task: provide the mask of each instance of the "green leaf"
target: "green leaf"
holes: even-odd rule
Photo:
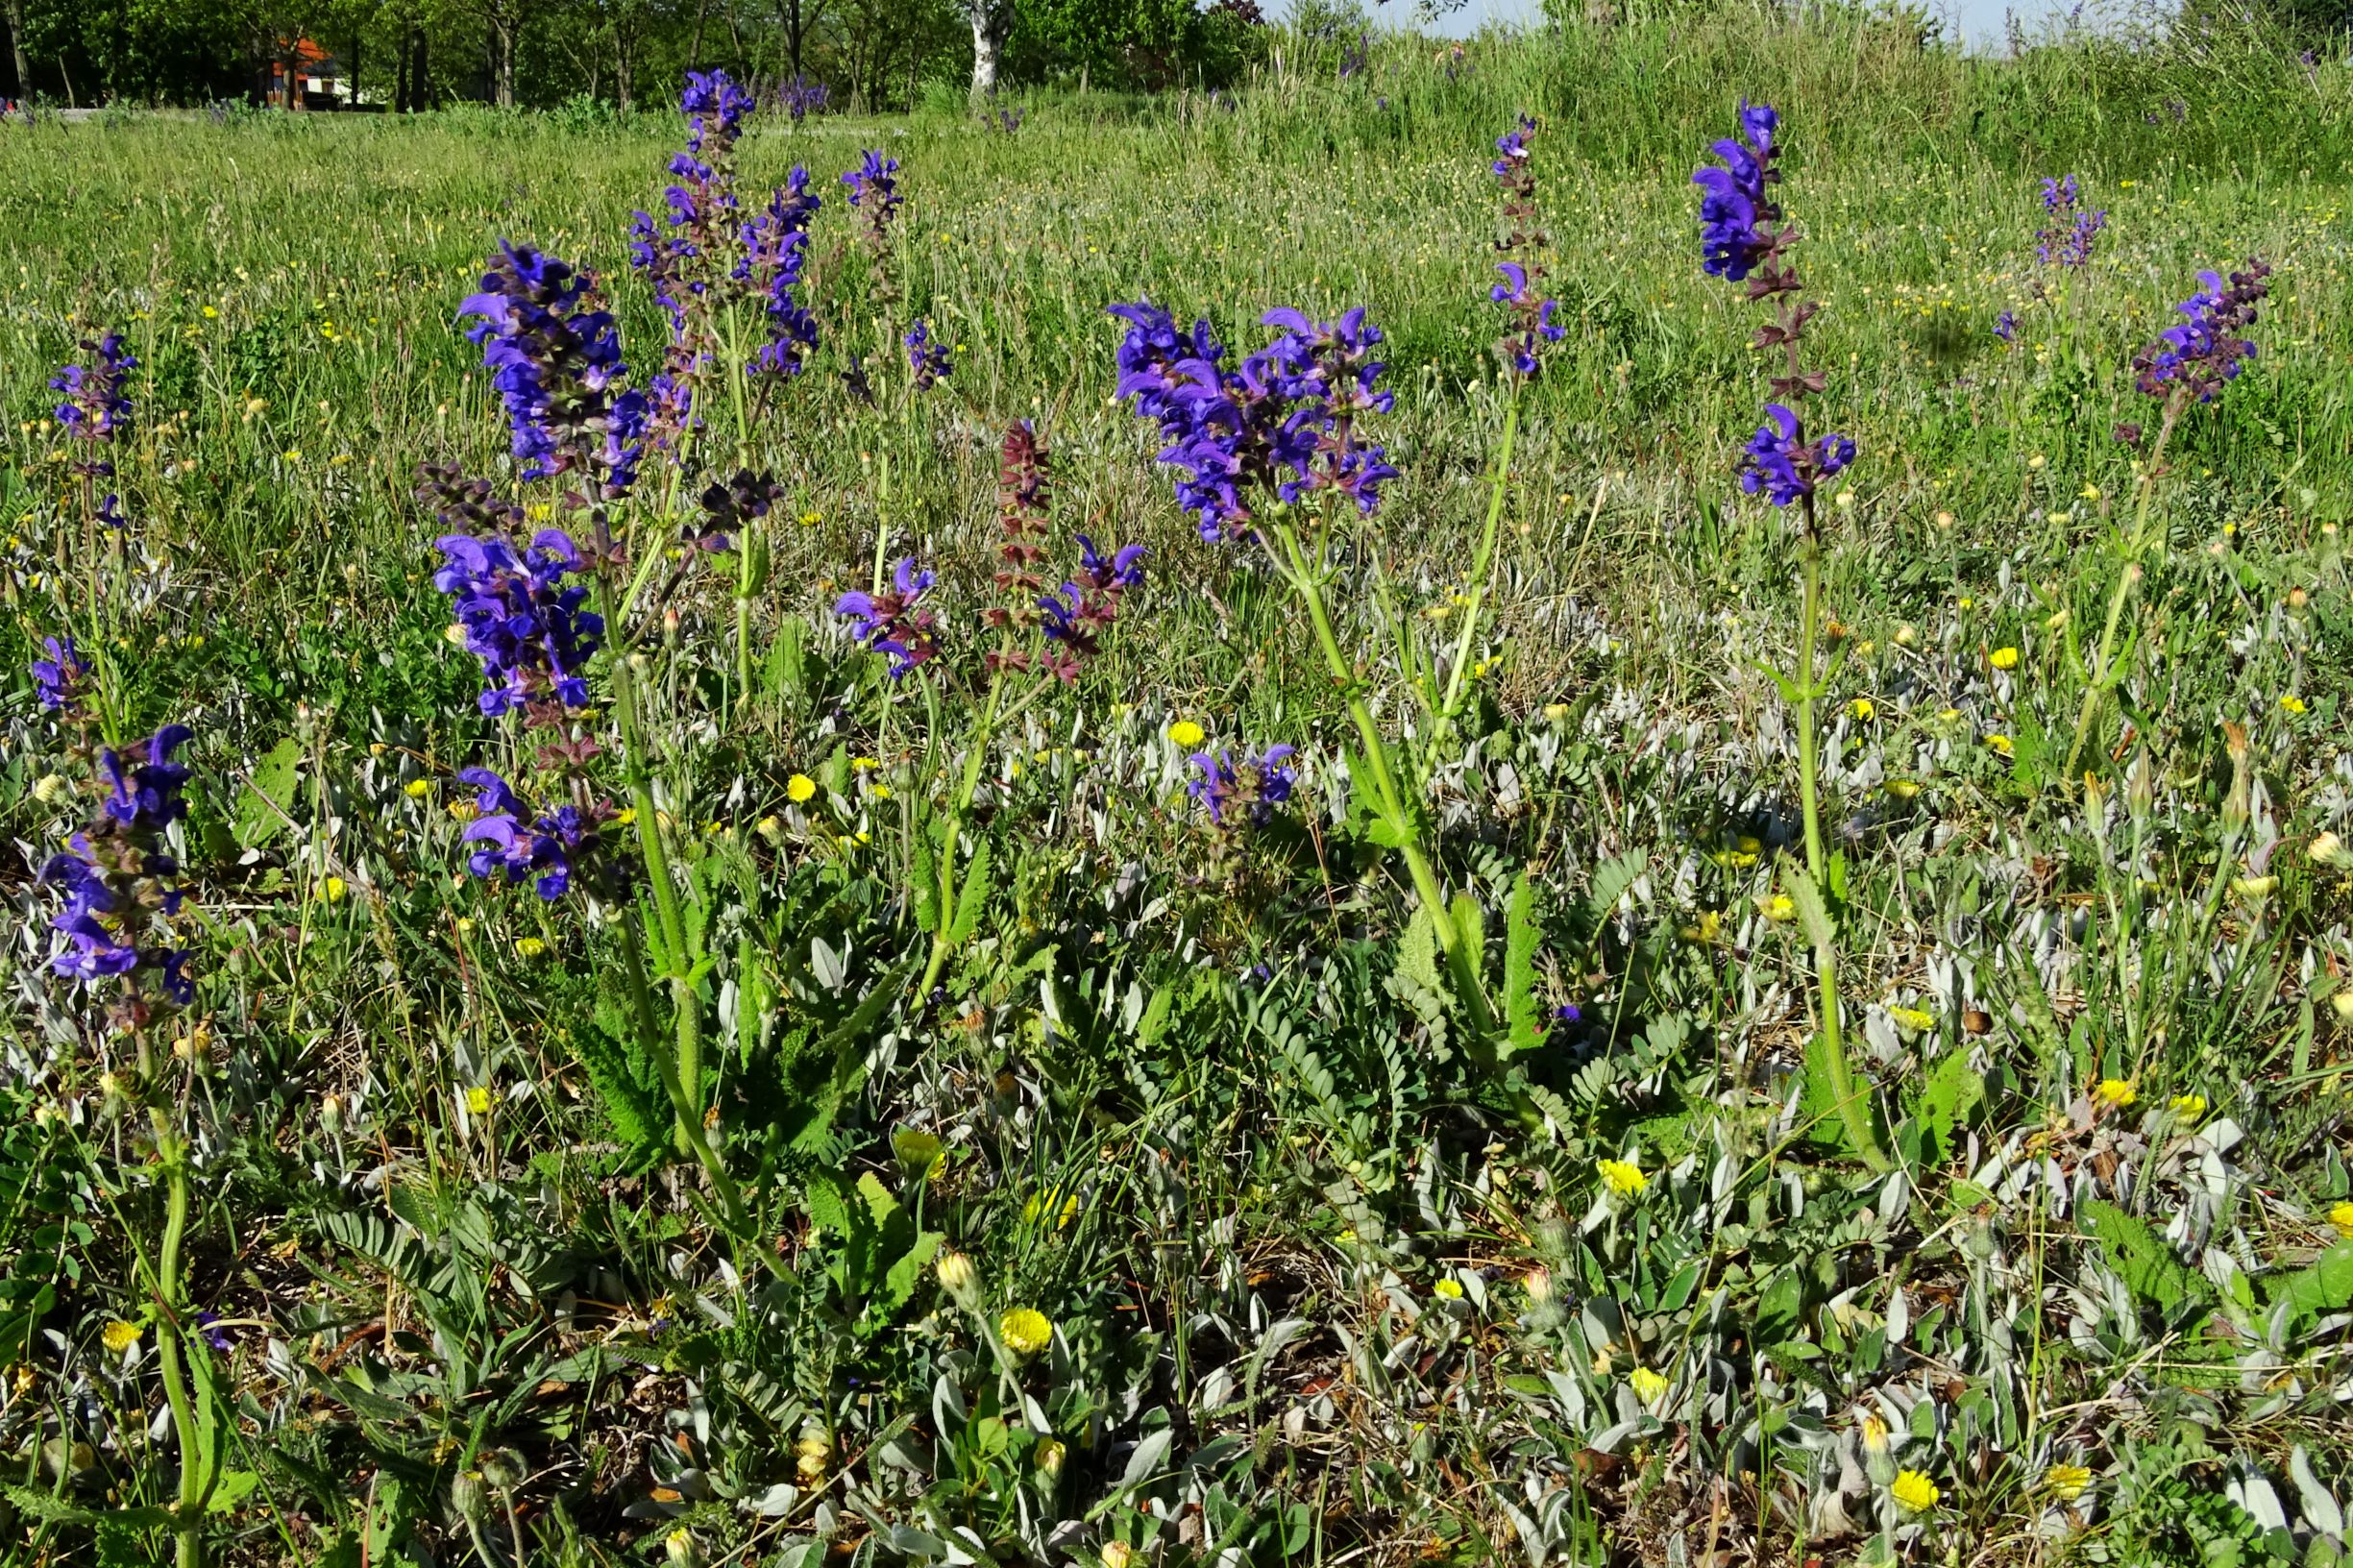
[[[1949,1160],[1955,1147],[1955,1136],[1984,1096],[1984,1078],[1970,1067],[1966,1051],[1955,1051],[1928,1071],[1916,1103],[1916,1112],[1926,1134],[1934,1140],[1933,1159]]]
[[[2111,1203],[2095,1199],[2081,1204],[2078,1216],[2083,1230],[2098,1242],[2108,1263],[2136,1295],[2169,1313],[2187,1304],[2203,1304],[2211,1301],[2212,1290],[2205,1278],[2183,1265],[2169,1244],[2154,1233],[2145,1222]]]
[[[2301,1318],[2342,1311],[2353,1304],[2353,1238],[2333,1243],[2311,1266],[2265,1282],[2267,1301],[2272,1304],[2289,1303],[2292,1316]]]
[[[918,930],[935,936],[940,928],[940,905],[937,883],[937,865],[929,845],[919,836],[913,847],[910,872],[913,888],[912,909]]]
[[[641,1170],[658,1161],[669,1138],[672,1115],[666,1104],[641,1077],[645,1057],[632,1033],[624,1036],[626,1045],[619,1045],[594,1023],[574,1036],[575,1051],[598,1093],[602,1110],[618,1140],[625,1146],[625,1169]]]
[[[846,1239],[853,1234],[854,1213],[839,1178],[827,1171],[811,1174],[804,1187],[803,1200],[813,1227]]]
[[[260,1479],[258,1473],[251,1470],[225,1470],[219,1473],[208,1506],[209,1511],[218,1514],[232,1513],[240,1503],[257,1489]]]
[[[885,1227],[900,1213],[900,1204],[882,1185],[871,1171],[861,1174],[855,1187],[876,1227]]]
[[[961,880],[953,921],[945,939],[951,949],[960,947],[968,941],[977,929],[991,893],[992,850],[988,840],[981,839]]]
[[[1541,935],[1534,917],[1532,881],[1524,870],[1514,881],[1506,913],[1506,953],[1504,986],[1507,1019],[1506,1057],[1541,1046],[1545,1036],[1536,991],[1538,979],[1534,960]]]
[[[1443,976],[1442,952],[1434,919],[1426,907],[1417,906],[1405,933],[1398,944],[1395,965],[1397,972],[1442,998],[1449,994]]]
[[[1818,950],[1826,950],[1834,945],[1835,934],[1829,914],[1822,894],[1811,877],[1802,867],[1793,862],[1785,868],[1784,882],[1809,942]]]
[[[290,737],[281,740],[261,760],[239,794],[233,827],[237,844],[248,850],[263,847],[291,822],[303,753],[300,743]]]
[[[887,1272],[880,1295],[881,1306],[894,1312],[909,1300],[921,1280],[923,1273],[944,1239],[943,1232],[923,1232],[917,1238],[913,1247],[893,1263]]]
[[[1610,917],[1617,905],[1648,868],[1647,850],[1635,849],[1612,858],[1596,869],[1585,902],[1589,925],[1596,929]]]

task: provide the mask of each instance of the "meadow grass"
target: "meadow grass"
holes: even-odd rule
[[[1336,83],[1316,45],[1231,98],[1042,99],[1013,135],[920,116],[760,126],[743,153],[755,186],[805,162],[825,208],[805,290],[824,331],[746,453],[783,489],[739,670],[728,576],[690,576],[648,627],[656,803],[705,921],[710,1125],[765,1230],[733,1234],[692,1163],[627,1125],[616,921],[585,922],[463,876],[455,770],[523,746],[478,712],[414,499],[420,461],[506,478],[506,431],[456,325],[491,243],[506,235],[604,270],[635,364],[663,336],[627,277],[627,214],[656,198],[678,124],[446,116],[0,127],[12,647],[28,657],[101,558],[73,524],[69,456],[49,416],[54,367],[116,326],[142,361],[120,480],[119,733],[193,723],[198,781],[184,834],[200,1003],[177,1023],[181,1088],[145,1080],[43,965],[54,895],[31,885],[70,822],[61,736],[28,695],[11,704],[8,821],[21,850],[13,1017],[0,1139],[14,1537],[33,1561],[148,1560],[180,1481],[150,1347],[203,1306],[230,1347],[196,1351],[227,1473],[205,1535],[222,1561],[2336,1561],[2349,1458],[2340,1421],[2353,1301],[2342,1054],[2353,1036],[2343,520],[2353,499],[2353,284],[2347,283],[2350,72],[2229,39],[2135,50],[2096,40],[2001,63],[1913,48],[1870,24],[1788,29],[1742,14],[1474,43],[1462,59],[1402,39]],[[1322,670],[1309,625],[1268,573],[1202,542],[1115,394],[1106,306],[1146,297],[1248,349],[1275,305],[1359,305],[1387,332],[1388,500],[1332,540],[1329,591],[1355,690]],[[1813,1029],[1797,852],[1790,524],[1732,478],[1766,369],[1752,310],[1702,277],[1687,182],[1739,97],[1774,102],[1810,283],[1821,408],[1862,453],[1825,496],[1829,609],[1823,785],[1839,853],[1845,1000],[1894,1173],[1874,1174],[1800,1069]],[[1573,1009],[1511,1098],[1471,1066],[1458,998],[1418,949],[1411,890],[1366,825],[1344,703],[1427,737],[1397,674],[1396,627],[1452,645],[1511,387],[1494,370],[1492,138],[1532,112],[1544,221],[1568,334],[1523,398],[1470,713],[1424,805],[1501,958],[1516,878],[1534,897],[1533,992]],[[1102,659],[972,751],[847,644],[828,612],[910,550],[941,567],[951,629],[977,622],[997,539],[997,437],[1032,417],[1052,447],[1058,526],[1153,551]],[[2187,412],[2125,602],[2122,682],[2063,768],[2096,647],[2126,569],[2144,444],[2129,359],[2209,267],[2276,266],[2258,355],[2225,397]],[[906,992],[942,793],[968,756],[985,782],[962,828],[993,847],[983,902],[938,992]],[[1296,807],[1259,834],[1217,833],[1184,793],[1192,725],[1235,750],[1301,747]],[[151,1285],[166,1184],[130,1109],[167,1101],[189,1131],[196,1198],[179,1292]],[[2072,172],[2110,225],[2089,269],[2036,267],[2039,178]],[[900,160],[909,204],[887,259],[864,247],[835,177],[876,145]],[[899,334],[917,317],[952,346],[948,381],[908,389]]]

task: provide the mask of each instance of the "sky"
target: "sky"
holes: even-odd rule
[[[2053,0],[1934,0],[1928,8],[1957,27],[1970,45],[1982,48],[1998,44],[2003,37],[2005,11],[2016,10],[2030,31],[2041,19],[2067,8]],[[1527,24],[1540,16],[1540,0],[1469,0],[1463,9],[1440,22],[1437,31],[1445,36],[1465,37],[1489,20]]]

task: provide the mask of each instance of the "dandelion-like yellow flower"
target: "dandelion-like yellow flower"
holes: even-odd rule
[[[475,1116],[486,1115],[491,1109],[492,1097],[488,1089],[481,1086],[473,1086],[466,1090],[465,1100],[468,1112]]]
[[[789,800],[796,804],[802,804],[813,798],[817,791],[817,784],[806,774],[795,773],[787,780],[786,793]]]
[[[1437,1297],[1448,1300],[1461,1300],[1464,1296],[1464,1289],[1459,1282],[1452,1278],[1442,1278],[1433,1285],[1433,1293]]]
[[[141,1336],[137,1326],[124,1320],[109,1320],[102,1329],[102,1341],[108,1353],[119,1356],[136,1344]]]
[[[999,1333],[1009,1350],[1019,1356],[1034,1356],[1045,1350],[1052,1342],[1053,1325],[1043,1313],[1034,1309],[1019,1308],[1006,1311],[999,1319]]]
[[[2194,1122],[2203,1117],[2209,1108],[2209,1103],[2204,1095],[2194,1092],[2188,1092],[2171,1097],[2169,1107],[2180,1122],[2187,1123]]]
[[[536,936],[527,936],[516,940],[514,949],[517,955],[525,959],[532,959],[540,956],[546,951],[546,943]]]
[[[1634,1163],[1612,1159],[1602,1159],[1597,1164],[1597,1170],[1610,1191],[1620,1196],[1630,1197],[1641,1195],[1651,1184],[1648,1177]]]
[[[410,781],[404,786],[404,794],[410,799],[423,799],[431,794],[434,787],[430,779],[419,778]]]
[[[1066,1229],[1072,1223],[1081,1210],[1080,1200],[1075,1194],[1066,1195],[1050,1189],[1042,1194],[1033,1194],[1024,1205],[1023,1216],[1025,1223],[1039,1223],[1050,1218],[1056,1229]]]
[[[2054,1463],[2044,1473],[2043,1482],[2046,1488],[2063,1501],[2073,1501],[2081,1497],[2091,1484],[2092,1473],[2087,1467],[2067,1463]]]
[[[1662,1374],[1649,1367],[1638,1366],[1629,1375],[1629,1381],[1638,1400],[1646,1406],[1653,1404],[1666,1392],[1669,1386],[1669,1380]]]
[[[1987,747],[2005,758],[2014,756],[2014,744],[2011,738],[2005,734],[1990,734],[1983,738]]]
[[[1859,1425],[1860,1439],[1866,1451],[1875,1455],[1886,1451],[1889,1439],[1889,1430],[1884,1419],[1875,1412],[1866,1412],[1861,1418]]]
[[[1907,1469],[1900,1471],[1889,1486],[1890,1495],[1900,1507],[1914,1513],[1924,1513],[1933,1508],[1941,1498],[1941,1491],[1933,1482],[1922,1472]]]
[[[2307,712],[2307,706],[2303,700],[2293,694],[2284,694],[2280,699],[2280,707],[2291,715],[2299,716]]]
[[[1875,706],[1869,697],[1857,697],[1850,703],[1850,713],[1856,722],[1869,722],[1875,716]]]
[[[1701,944],[1712,943],[1719,938],[1722,920],[1721,913],[1716,911],[1703,911],[1694,921],[1679,928],[1679,935],[1685,942]]]
[[[1167,738],[1173,743],[1181,747],[1197,746],[1203,742],[1206,733],[1200,725],[1190,720],[1181,720],[1171,724],[1166,731]]]
[[[1789,922],[1797,918],[1797,907],[1793,898],[1786,894],[1775,894],[1770,899],[1761,901],[1760,908],[1767,919],[1777,922]]]
[[[1888,1011],[1891,1019],[1900,1027],[1913,1032],[1925,1032],[1935,1025],[1935,1017],[1926,1011],[1909,1008],[1891,1007]]]
[[[1115,1541],[1107,1542],[1100,1550],[1100,1557],[1103,1568],[1132,1568],[1133,1551],[1125,1542]]]
[[[2328,1217],[2331,1224],[2344,1237],[2353,1239],[2353,1202],[2340,1201],[2331,1208]]]
[[[1996,669],[2005,671],[2015,670],[2020,660],[2020,650],[2014,647],[2003,647],[1993,651],[1990,656],[1990,661]]]
[[[2100,1080],[2093,1091],[2093,1098],[2100,1104],[2119,1110],[2125,1109],[2136,1103],[2138,1098],[2137,1090],[2130,1081],[2114,1078]]]
[[[1917,797],[1921,792],[1921,786],[1916,780],[1898,778],[1887,781],[1885,788],[1888,794],[1896,798],[1908,801]]]

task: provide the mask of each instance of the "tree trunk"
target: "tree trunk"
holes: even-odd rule
[[[615,63],[615,79],[618,107],[622,115],[625,117],[631,113],[633,101],[632,48],[633,41],[617,21],[614,31]]]
[[[6,0],[5,15],[10,34],[16,97],[20,100],[29,101],[33,95],[29,60],[26,54],[22,0]]]
[[[353,110],[359,108],[359,96],[362,43],[361,36],[355,29],[351,41],[351,52],[346,82],[346,101]]]
[[[433,104],[429,68],[428,43],[425,33],[420,29],[414,36],[414,48],[411,74],[411,87],[412,107],[416,110],[429,110]]]
[[[699,0],[693,36],[687,59],[687,67],[690,71],[700,69],[700,52],[709,0]]]
[[[974,60],[970,94],[975,103],[993,98],[997,86],[999,53],[1011,29],[1014,11],[1013,0],[966,0],[966,9],[972,32]]]
[[[495,22],[496,72],[496,105],[502,110],[515,108],[515,27],[512,17],[502,13]]]

